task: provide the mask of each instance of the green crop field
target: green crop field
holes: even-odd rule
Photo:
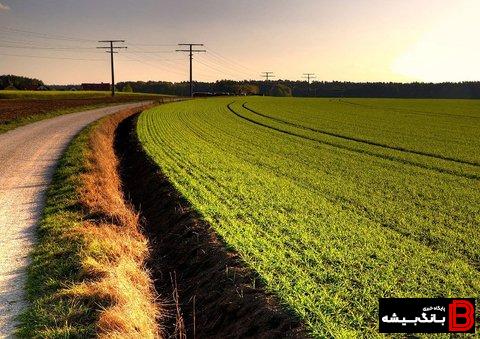
[[[480,286],[480,102],[464,100],[315,99],[236,97],[199,100],[164,105],[144,112],[138,120],[137,133],[147,152],[180,191],[223,238],[226,244],[240,253],[247,265],[257,271],[271,291],[304,321],[312,335],[319,337],[378,336],[378,297],[479,297]]]

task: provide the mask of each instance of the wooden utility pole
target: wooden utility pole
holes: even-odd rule
[[[307,79],[308,84],[310,84],[310,80],[313,79],[315,79],[316,78],[315,73],[303,73],[302,79],[303,78]]]
[[[267,80],[265,81],[269,81],[272,78],[276,76],[272,75],[275,73],[273,72],[262,72],[261,77],[263,77]]]
[[[121,49],[127,49],[127,47],[123,46],[114,46],[114,43],[123,43],[126,41],[122,40],[103,40],[97,42],[104,43],[109,43],[109,44],[108,48],[107,46],[97,47],[99,49],[107,49],[106,53],[110,53],[111,59],[111,88],[112,98],[115,94],[115,85],[114,64],[114,58],[113,54],[119,53],[114,50]]]
[[[261,73],[261,77],[265,78],[265,84],[263,90],[263,96],[265,96],[266,95],[268,90],[267,89],[267,84],[270,79],[274,77],[274,72],[268,71]]]
[[[308,87],[308,96],[312,95],[311,94],[311,88],[310,84],[311,84],[310,80],[316,78],[315,73],[303,73],[302,79],[303,78],[307,79]]]
[[[180,43],[179,46],[187,46],[190,48],[188,49],[177,49],[176,52],[187,52],[189,53],[190,69],[190,75],[189,79],[190,85],[190,97],[193,97],[193,53],[204,53],[207,51],[203,49],[195,49],[192,47],[197,46],[204,46],[203,44],[187,43]]]

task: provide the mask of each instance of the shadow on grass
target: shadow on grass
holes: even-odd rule
[[[163,306],[171,316],[163,325],[168,335],[177,336],[182,331],[189,337],[217,337],[221,338],[234,337],[305,337],[305,331],[300,321],[280,307],[275,297],[265,291],[263,283],[255,272],[247,268],[236,253],[227,249],[214,231],[176,190],[144,152],[136,136],[135,129],[137,116],[132,116],[123,121],[118,127],[115,142],[115,147],[120,161],[122,180],[125,194],[142,215],[144,228],[150,240],[152,251],[149,265],[155,279],[156,288],[164,301],[169,299],[171,303]]]

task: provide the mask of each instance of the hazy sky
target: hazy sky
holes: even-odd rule
[[[109,81],[109,56],[96,48],[98,39],[126,39],[129,49],[116,55],[117,80],[186,80],[188,72],[187,56],[173,51],[176,43],[183,42],[205,43],[208,53],[195,56],[194,77],[199,80],[234,79],[259,79],[260,71],[273,71],[278,78],[299,79],[304,72],[315,72],[318,80],[383,81],[449,81],[480,80],[480,20],[480,0],[219,0],[0,0],[0,74],[9,73],[38,77],[48,83],[71,83]]]

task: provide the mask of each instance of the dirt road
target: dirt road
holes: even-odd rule
[[[51,179],[56,163],[71,139],[83,128],[95,120],[123,109],[144,105],[145,103],[136,103],[110,107],[65,115],[31,124],[0,135],[0,338],[11,336],[16,324],[16,316],[21,312],[25,305],[24,296],[24,286],[28,261],[28,256],[34,242],[34,229],[41,215],[46,189]]]

